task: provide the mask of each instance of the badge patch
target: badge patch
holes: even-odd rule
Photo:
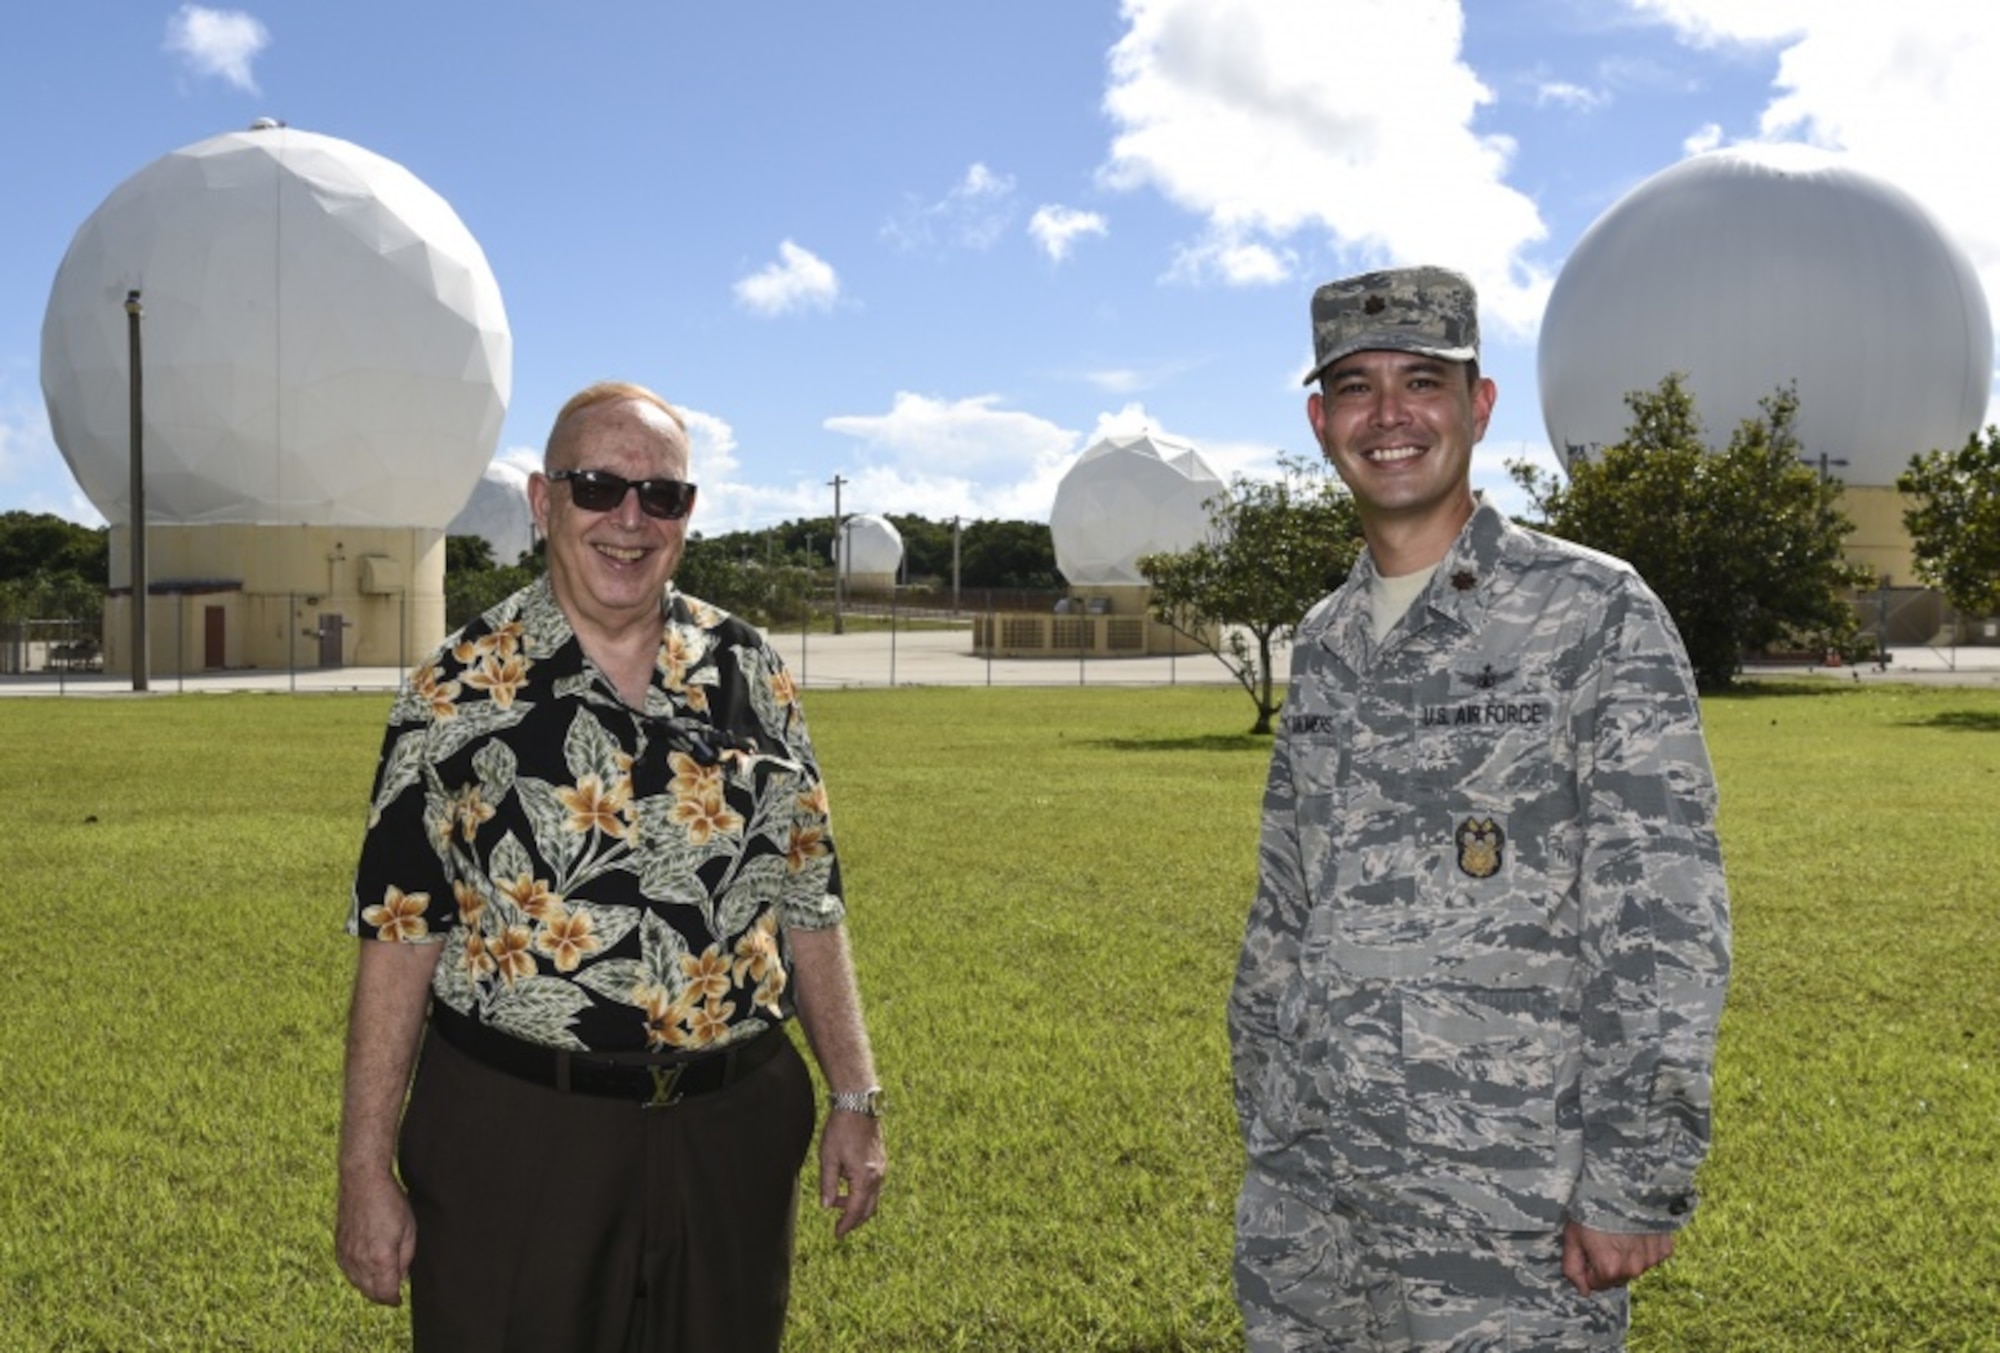
[[[1455,833],[1458,866],[1463,873],[1478,880],[1490,878],[1499,872],[1504,862],[1505,833],[1492,818],[1468,818],[1459,825]]]

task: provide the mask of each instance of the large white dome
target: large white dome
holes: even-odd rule
[[[460,509],[491,458],[511,387],[511,341],[497,284],[477,243],[444,200],[398,164],[332,137],[262,123],[170,153],[122,183],[79,229],[56,275],[42,331],[42,381],[55,439],[82,488],[108,520],[129,519],[128,291],[141,291],[147,516],[152,522],[444,527]]]
[[[835,565],[848,575],[891,575],[898,570],[903,560],[904,546],[900,531],[884,517],[864,514],[849,517],[831,544],[830,555]],[[843,563],[843,549],[851,549],[850,563]]]
[[[446,528],[447,535],[477,535],[487,542],[496,566],[511,567],[534,544],[534,527],[528,494],[529,472],[503,460],[489,464],[466,502]]]
[[[1968,257],[1910,195],[1824,151],[1788,145],[1731,148],[1696,156],[1650,178],[1613,206],[1578,242],[1555,284],[1541,328],[1539,390],[1551,442],[1566,464],[1571,450],[1619,442],[1631,421],[1625,394],[1655,388],[1671,372],[1683,372],[1711,441],[1721,446],[1779,385],[1796,382],[1802,450],[1811,461],[1826,454],[1839,478],[1857,486],[1888,487],[1916,453],[1961,445],[1981,424],[1992,378],[1993,333],[1986,299]]]
[[[1134,585],[1146,582],[1136,564],[1145,554],[1185,551],[1207,538],[1211,521],[1205,503],[1227,487],[1190,444],[1151,433],[1106,437],[1085,450],[1059,483],[1049,518],[1058,568],[1072,585]]]

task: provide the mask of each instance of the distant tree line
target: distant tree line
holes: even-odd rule
[[[108,583],[108,529],[81,526],[55,515],[14,510],[0,513],[0,624],[28,620],[72,620],[95,626],[101,625],[104,596]]]

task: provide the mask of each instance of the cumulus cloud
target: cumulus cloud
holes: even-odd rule
[[[165,50],[181,58],[195,76],[219,78],[245,92],[259,92],[251,66],[269,43],[268,29],[251,14],[238,10],[223,10],[188,4],[181,7],[168,21]]]
[[[735,282],[734,291],[740,304],[760,315],[775,316],[815,309],[829,310],[840,296],[840,282],[831,265],[787,238],[779,245],[779,258],[759,271]]]
[[[1453,263],[1473,276],[1495,324],[1524,331],[1537,321],[1551,278],[1528,254],[1547,232],[1534,202],[1504,182],[1513,143],[1475,130],[1474,120],[1493,97],[1462,58],[1463,16],[1454,0],[1263,0],[1256,6],[1216,6],[1209,0],[1122,0],[1127,30],[1111,51],[1105,107],[1117,129],[1100,177],[1111,189],[1155,191],[1200,218],[1202,229],[1180,252],[1168,276],[1250,285],[1295,279],[1308,251],[1328,250],[1342,266],[1437,261]],[[1350,46],[1357,30],[1395,61],[1342,63],[1338,78],[1328,78],[1328,54]]]
[[[1550,80],[1537,85],[1534,101],[1538,107],[1557,106],[1588,112],[1604,106],[1610,100],[1603,92],[1568,82]]]
[[[1030,413],[1000,407],[1000,396],[988,394],[953,400],[908,392],[897,392],[888,413],[870,415],[845,415],[828,418],[823,424],[828,430],[858,439],[881,456],[913,466],[960,472],[998,467],[1020,467],[1063,456],[1074,446],[1075,433]]]
[[[1100,213],[1072,209],[1059,205],[1043,205],[1035,211],[1028,225],[1029,232],[1050,259],[1059,263],[1067,258],[1077,238],[1085,235],[1108,236],[1108,223]]]
[[[0,377],[0,491],[4,491],[9,509],[54,515],[91,527],[105,526],[105,520],[77,484],[55,443],[40,399],[17,393],[10,382]]]
[[[1715,149],[1724,143],[1725,135],[1720,125],[1712,122],[1704,125],[1684,139],[1682,144],[1684,153],[1691,156]]]
[[[933,202],[911,201],[902,213],[884,224],[883,234],[908,250],[944,245],[982,250],[990,247],[1002,237],[1014,217],[1014,177],[995,173],[984,164],[976,161],[942,198]]]

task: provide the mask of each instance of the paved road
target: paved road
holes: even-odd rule
[[[972,654],[969,632],[948,629],[823,635],[779,634],[773,641],[805,689],[916,685],[991,686],[1158,686],[1176,684],[1227,685],[1235,678],[1211,655],[1129,658],[988,659]],[[1949,649],[1899,648],[1888,665],[1833,669],[1801,665],[1758,665],[1749,671],[1752,678],[1825,677],[1868,684],[1890,681],[2000,688],[2000,645]],[[402,673],[386,666],[334,669],[209,673],[185,677],[154,674],[151,692],[263,690],[291,691],[390,691]],[[0,695],[130,695],[130,678],[120,676],[35,674],[27,676],[0,676]],[[1281,652],[1276,661],[1281,680],[1288,660]]]

